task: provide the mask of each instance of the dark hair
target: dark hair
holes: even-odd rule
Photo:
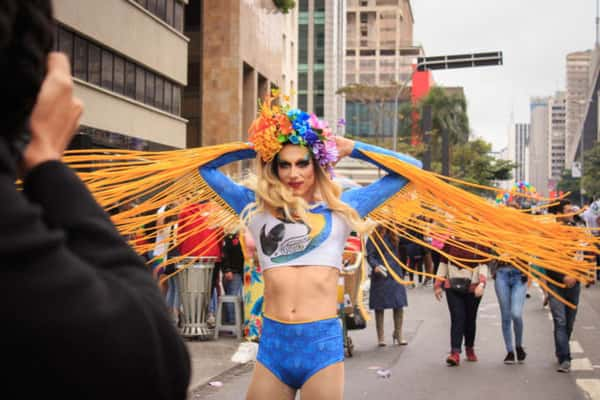
[[[52,15],[52,9],[50,0],[1,0],[0,5],[0,93],[11,100],[3,102],[0,112],[0,136],[10,140],[24,131],[45,74],[47,56],[51,49],[54,41],[54,21]]]
[[[553,205],[548,208],[548,212],[552,214],[563,214],[564,212],[564,207],[572,203],[568,200],[564,199],[561,199],[557,204]]]

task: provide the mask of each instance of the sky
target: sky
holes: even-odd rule
[[[440,71],[433,71],[435,83],[444,86],[464,86],[472,134],[492,143],[494,151],[498,151],[507,145],[509,128],[512,122],[529,122],[529,101],[531,96],[549,96],[566,87],[566,55],[571,52],[590,49],[594,46],[595,36],[596,0],[411,0],[415,20],[414,29],[414,41],[422,45],[427,56],[458,54],[488,51],[503,51],[503,65]]]

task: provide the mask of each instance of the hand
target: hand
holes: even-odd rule
[[[443,296],[443,291],[441,287],[436,287],[434,289],[434,293],[435,297],[438,301],[442,301],[441,300]]]
[[[47,62],[47,73],[43,82],[30,118],[31,140],[25,149],[23,156],[22,166],[25,172],[43,162],[51,160],[59,160],[70,142],[79,124],[79,120],[83,111],[83,105],[81,101],[73,96],[73,85],[68,58],[63,54],[54,52],[49,54]]]
[[[577,282],[576,278],[569,276],[565,276],[563,279],[563,281],[568,288],[570,288],[574,287]]]
[[[354,141],[340,136],[335,136],[336,145],[338,150],[339,158],[338,156],[338,161],[344,157],[349,156],[352,152],[354,148]]]
[[[484,284],[480,283],[475,287],[475,289],[474,294],[476,298],[482,297],[484,293]]]
[[[224,273],[224,279],[228,281],[231,281],[233,278],[233,273],[231,271]]]

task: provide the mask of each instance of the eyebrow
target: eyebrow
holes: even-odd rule
[[[309,155],[307,154],[305,157],[297,159],[298,160],[292,161],[291,161],[279,158],[278,160],[278,164],[290,164],[294,163],[297,164],[303,162],[310,162],[311,159]]]

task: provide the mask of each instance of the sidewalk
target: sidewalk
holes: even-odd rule
[[[191,358],[192,375],[188,389],[190,393],[202,386],[207,384],[220,375],[221,375],[244,364],[232,363],[231,358],[237,350],[239,345],[242,341],[232,337],[222,336],[216,340],[201,341],[185,339],[186,344]]]

